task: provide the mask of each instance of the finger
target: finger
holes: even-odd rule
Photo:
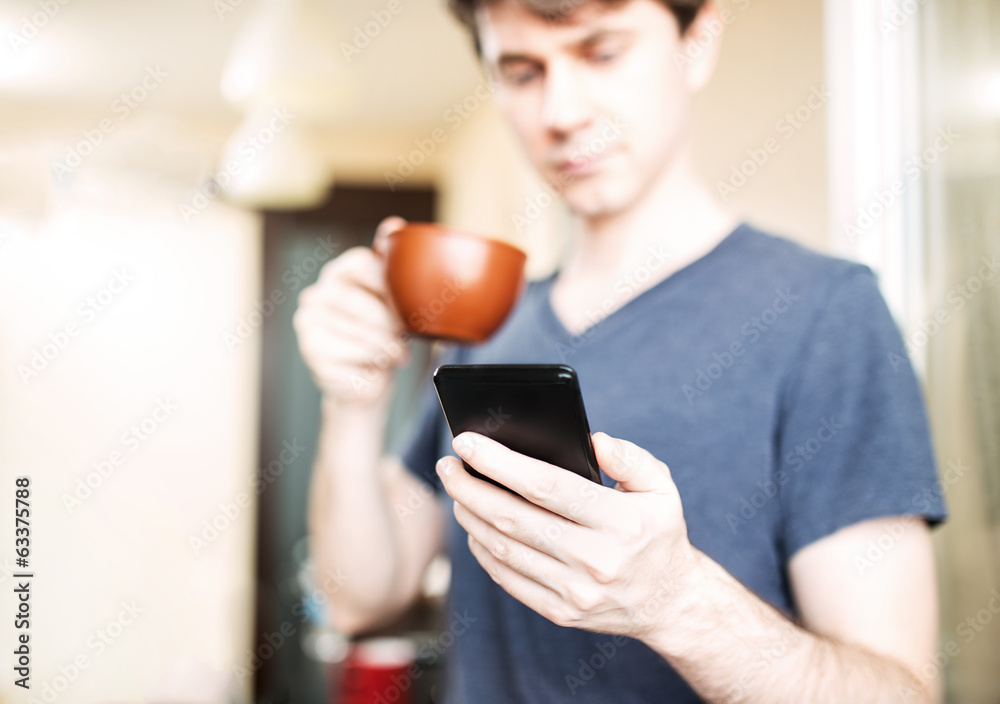
[[[563,468],[520,454],[481,434],[466,431],[453,440],[454,450],[476,470],[509,488],[525,499],[534,504],[582,525],[593,527],[601,525],[601,512],[602,495],[609,493],[608,489]]]
[[[311,331],[303,343],[304,351],[308,351],[318,364],[341,364],[359,368],[366,367],[385,369],[402,364],[408,359],[405,343],[387,335],[374,335],[365,330],[354,327],[344,330],[319,327]]]
[[[387,247],[386,243],[388,236],[406,222],[399,218],[394,219],[390,218],[383,222],[382,228],[377,234],[377,238],[373,245],[373,249],[361,248],[363,252],[356,255],[358,261],[356,266],[352,266],[347,273],[349,280],[377,295],[385,306],[398,327],[403,327],[402,317],[391,294],[386,276],[385,254]]]
[[[293,316],[293,326],[297,334],[300,348],[303,353],[316,360],[350,360],[360,364],[370,363],[377,359],[406,361],[409,352],[408,335],[386,327],[357,320],[343,311],[329,309],[323,303],[312,301],[307,305],[298,309]]]
[[[673,483],[667,466],[647,451],[629,441],[612,437],[602,432],[596,432],[592,436],[596,459],[601,469],[611,478],[617,481],[621,490],[628,492],[668,492],[672,490]]]
[[[461,504],[457,500],[454,504],[454,514],[458,523],[464,527],[470,536],[481,545],[496,559],[522,575],[556,591],[559,585],[564,584],[570,576],[568,566],[554,557],[522,543],[498,531]]]
[[[509,507],[511,502],[517,501],[524,505],[524,500],[514,496],[505,490],[474,477],[468,473],[459,459],[448,455],[439,459],[435,466],[436,471],[446,492],[455,500],[475,510],[486,503],[500,502]]]
[[[314,316],[320,321],[346,319],[357,325],[371,328],[380,335],[385,334],[399,338],[409,339],[410,334],[397,312],[390,304],[387,297],[373,291],[356,280],[333,279],[322,286],[312,287],[303,291],[299,297],[299,312],[303,315]]]
[[[321,290],[347,283],[362,287],[384,299],[388,294],[385,278],[384,262],[372,249],[362,246],[356,246],[348,249],[333,260],[324,265],[317,280],[316,288]]]
[[[319,315],[314,327],[332,335],[349,337],[364,343],[375,355],[386,352],[394,356],[400,353],[410,338],[410,334],[388,325],[356,318],[346,313],[339,312],[333,315]]]
[[[488,525],[492,531],[546,554],[566,564],[573,564],[574,546],[586,544],[589,530],[572,521],[534,505],[505,491],[484,494],[478,490],[481,485],[492,486],[467,474],[457,458],[447,457],[440,461],[455,468],[454,475],[449,470],[442,479],[447,481],[450,494],[464,510],[475,516],[476,521]]]
[[[357,325],[363,326],[384,334],[393,335],[401,335],[404,330],[402,322],[381,297],[367,289],[356,285],[331,287],[327,290],[315,293],[308,301],[308,308],[319,316],[325,314],[331,319],[346,318]]]
[[[496,559],[483,546],[470,536],[468,542],[470,551],[492,580],[513,597],[549,620],[558,623],[567,611],[564,600],[553,590],[519,573]]]
[[[373,248],[377,254],[384,257],[387,244],[387,240],[389,235],[407,225],[407,221],[400,217],[396,216],[389,216],[381,221],[377,227],[373,242]]]

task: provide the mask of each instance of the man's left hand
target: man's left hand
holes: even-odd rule
[[[494,581],[511,595],[556,624],[643,639],[668,618],[671,599],[690,584],[697,553],[688,540],[680,497],[667,466],[641,447],[600,432],[592,436],[598,466],[617,483],[615,489],[602,486],[565,469],[519,454],[480,434],[466,432],[453,439],[453,448],[473,468],[518,493],[518,497],[468,474],[458,459],[448,456],[438,460],[437,471],[454,503],[455,518],[467,530],[470,550]]]

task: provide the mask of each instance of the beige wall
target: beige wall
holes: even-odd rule
[[[722,33],[722,49],[715,75],[696,105],[695,124],[696,157],[703,177],[718,191],[718,183],[732,181],[732,170],[750,158],[746,150],[759,151],[770,138],[779,146],[737,192],[728,196],[726,203],[752,223],[826,251],[828,247],[826,125],[825,106],[813,111],[806,103],[814,93],[824,87],[823,34],[823,3],[817,0],[730,0],[721,3],[729,20]],[[785,116],[798,110],[807,118],[796,126]]]
[[[0,252],[0,496],[13,505],[13,476],[31,477],[33,608],[32,695],[43,696],[50,685],[64,702],[165,700],[216,701],[230,684],[243,691],[250,682],[232,682],[232,667],[243,658],[252,623],[254,592],[254,496],[218,524],[218,535],[196,550],[191,541],[245,490],[256,460],[258,339],[251,339],[231,352],[222,340],[257,297],[260,250],[259,223],[254,216],[215,205],[185,227],[178,219],[174,204],[180,195],[138,173],[90,169],[51,198],[49,213],[26,229],[8,229]],[[0,685],[0,696],[15,701],[24,697],[7,676]],[[3,619],[0,639],[14,643],[13,622]],[[178,683],[176,672],[191,673]]]

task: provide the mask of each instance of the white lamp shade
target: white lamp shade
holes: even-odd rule
[[[218,170],[230,176],[222,186],[222,190],[228,200],[242,206],[253,208],[286,209],[313,207],[324,201],[332,180],[329,168],[311,146],[294,114],[282,108],[268,107],[257,107],[250,112],[226,143]]]

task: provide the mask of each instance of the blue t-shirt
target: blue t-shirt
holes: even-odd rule
[[[679,490],[691,542],[766,601],[793,618],[797,614],[786,572],[789,559],[801,548],[850,524],[877,517],[916,513],[934,524],[945,518],[920,388],[909,365],[898,363],[903,343],[869,267],[818,253],[742,224],[708,253],[639,294],[577,336],[570,335],[551,308],[549,293],[556,275],[530,283],[511,316],[493,338],[481,346],[448,346],[441,363],[566,363],[577,370],[591,429],[632,441],[666,463]],[[665,661],[639,641],[555,625],[505,593],[475,561],[434,470],[436,459],[452,452],[450,434],[429,378],[412,425],[395,450],[409,470],[431,484],[447,504],[447,550],[453,564],[449,608],[452,631],[446,652],[445,701],[508,704],[512,702],[699,702],[699,698]]]

